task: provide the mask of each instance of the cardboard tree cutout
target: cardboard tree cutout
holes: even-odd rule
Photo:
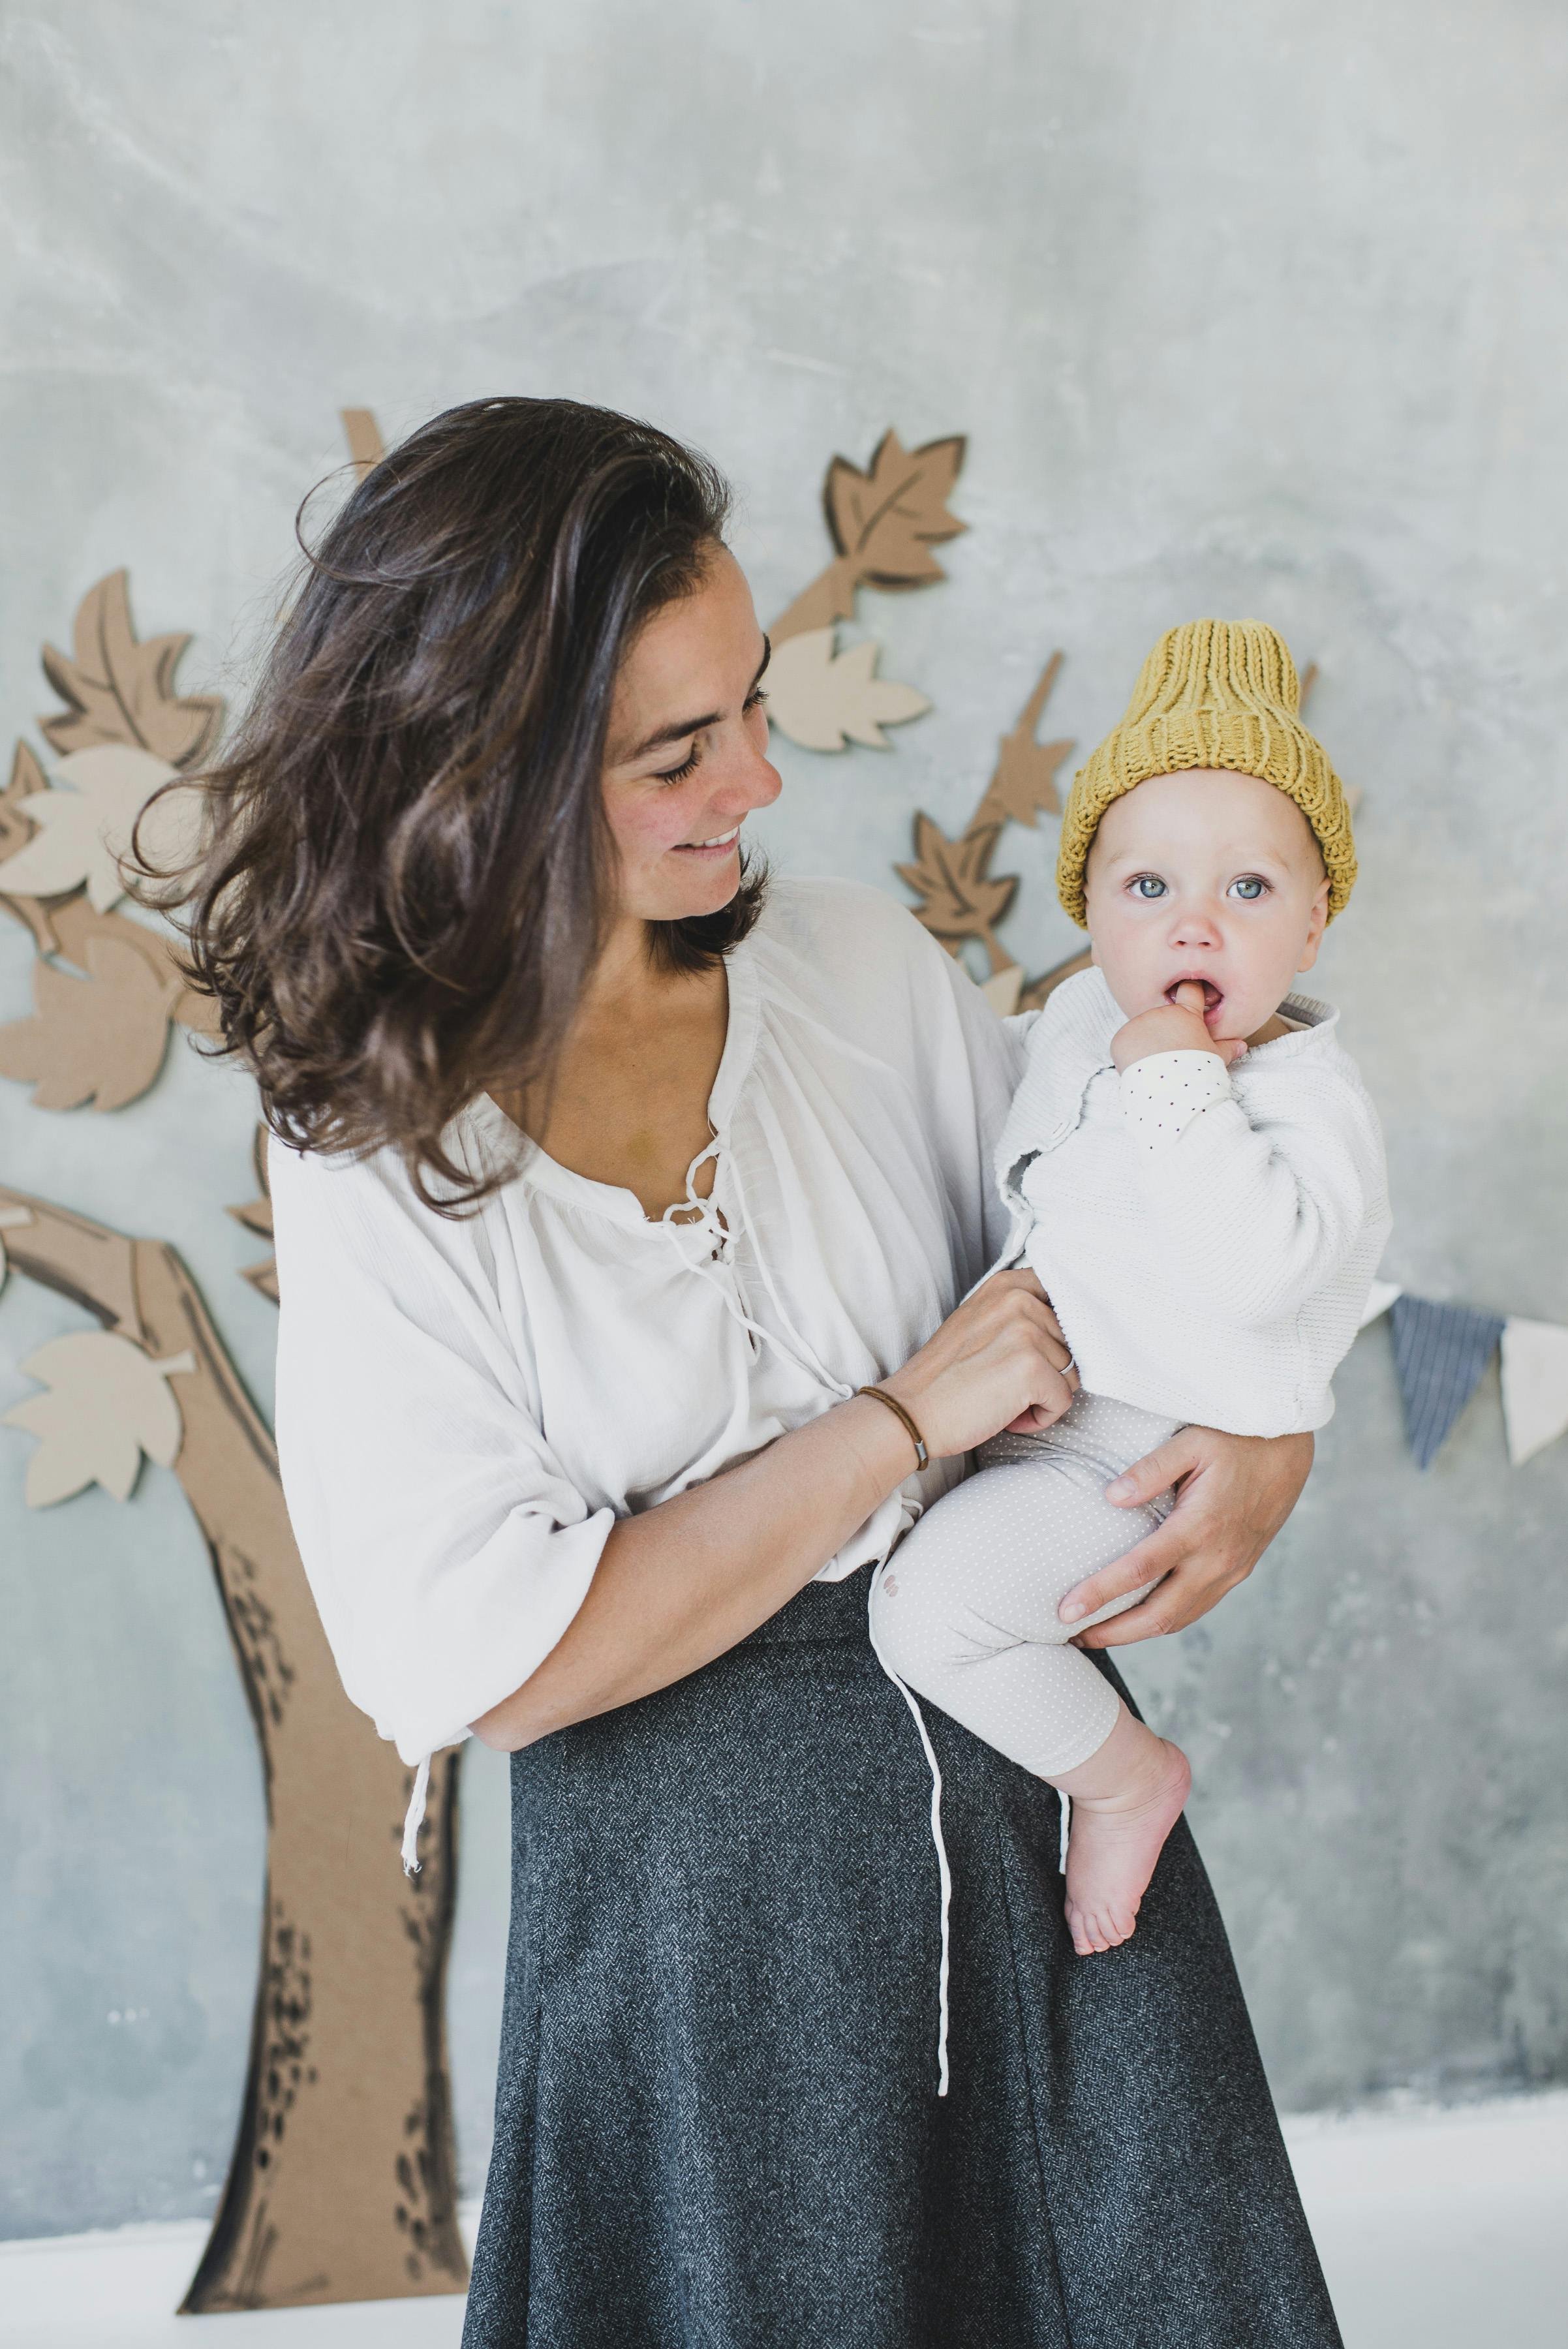
[[[237,2145],[210,2240],[183,2306],[192,2313],[454,2292],[464,2283],[445,2047],[443,1986],[455,1891],[456,1751],[435,1757],[419,1876],[404,1878],[398,1849],[412,1775],[343,1693],[287,1525],[273,1444],[176,1250],[159,1239],[132,1239],[47,1201],[0,1187],[0,1239],[13,1268],[85,1304],[103,1328],[51,1340],[23,1365],[43,1389],[7,1413],[8,1423],[36,1438],[26,1494],[32,1506],[59,1504],[94,1481],[129,1499],[144,1455],[173,1469],[205,1537],[261,1750],[269,1826],[259,1977]],[[0,1029],[0,1071],[35,1083],[37,1106],[112,1108],[146,1092],[163,1062],[170,1019],[208,1031],[212,1006],[185,988],[167,932],[119,912],[119,859],[145,800],[206,755],[222,715],[216,701],[174,694],[182,636],[136,643],[123,573],[116,573],[82,600],[73,663],[46,650],[45,668],[69,708],[42,727],[60,760],[51,777],[24,743],[0,805],[0,905],[27,926],[37,948],[35,1016]],[[263,1152],[256,1152],[262,1199],[236,1212],[250,1229],[271,1233]],[[178,844],[178,790],[157,803],[177,814],[156,845]],[[276,1297],[269,1264],[245,1276]]]

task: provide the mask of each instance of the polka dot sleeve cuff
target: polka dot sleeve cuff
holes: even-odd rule
[[[1228,1067],[1217,1053],[1200,1050],[1183,1050],[1148,1055],[1132,1063],[1120,1075],[1120,1101],[1127,1127],[1137,1140],[1157,1152],[1175,1143],[1194,1119],[1210,1105],[1234,1097]]]

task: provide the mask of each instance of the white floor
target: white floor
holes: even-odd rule
[[[1563,2349],[1568,2340],[1568,2095],[1435,2113],[1417,2111],[1343,2121],[1304,2120],[1286,2125],[1295,2166],[1349,2349]],[[458,2349],[462,2303],[457,2297],[201,2319],[197,2327],[172,2315],[205,2240],[201,2224],[177,2224],[0,2245],[0,2340],[10,2349]]]

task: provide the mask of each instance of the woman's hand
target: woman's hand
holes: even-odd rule
[[[1116,1506],[1136,1506],[1175,1486],[1177,1504],[1166,1522],[1126,1556],[1074,1588],[1059,1609],[1063,1622],[1080,1620],[1116,1599],[1155,1579],[1157,1586],[1140,1604],[1081,1634],[1076,1643],[1085,1648],[1109,1648],[1165,1635],[1196,1621],[1248,1574],[1286,1520],[1305,1482],[1314,1454],[1310,1433],[1267,1439],[1239,1437],[1196,1426],[1184,1429],[1106,1489]]]
[[[1008,1425],[1029,1431],[1050,1425],[1066,1411],[1079,1384],[1070,1353],[1042,1286],[1033,1272],[1020,1271],[995,1274],[955,1310],[900,1371],[880,1382],[913,1416],[933,1459],[970,1452]]]

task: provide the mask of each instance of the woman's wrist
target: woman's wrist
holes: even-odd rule
[[[858,1388],[858,1394],[877,1402],[889,1411],[905,1429],[914,1449],[917,1470],[923,1471],[929,1464],[930,1454],[920,1428],[909,1408],[883,1385],[874,1384]]]
[[[864,1513],[867,1516],[916,1472],[917,1463],[913,1441],[897,1414],[882,1400],[859,1392],[827,1413],[827,1422],[851,1455],[863,1494],[870,1497]]]

